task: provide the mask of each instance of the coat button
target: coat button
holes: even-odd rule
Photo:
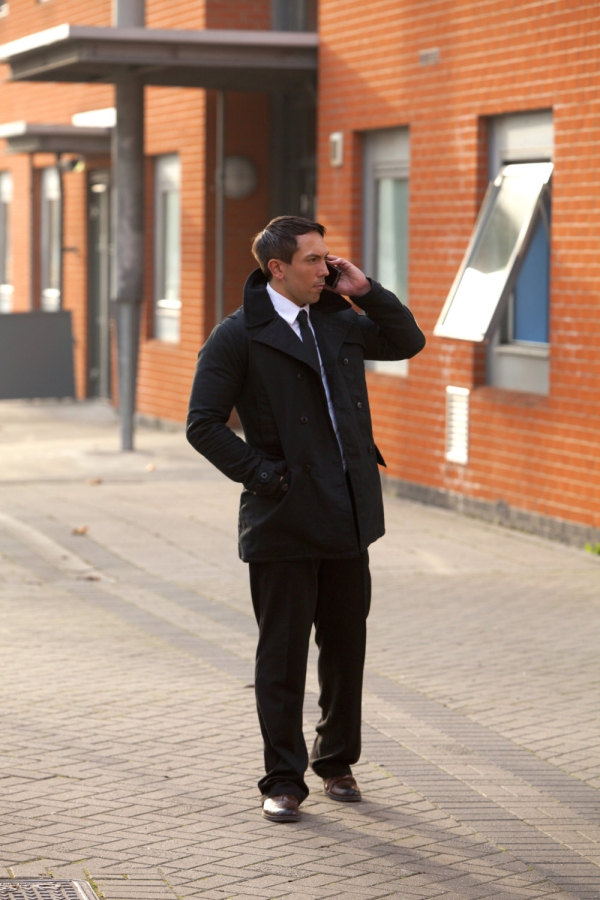
[[[285,492],[288,490],[289,486],[287,483],[285,483],[281,485],[281,489],[284,493]]]
[[[301,424],[305,424],[309,421],[308,420],[306,416],[301,416],[300,419]]]
[[[361,401],[358,401],[357,404],[356,403],[358,409],[362,409],[363,404],[362,403]]]
[[[262,481],[266,481],[269,480],[269,475],[267,472],[264,472],[260,473],[260,478]]]
[[[348,358],[343,358],[342,361],[342,365],[346,366],[350,363],[349,362]]]
[[[369,453],[373,453],[374,451],[374,447],[373,445],[369,445],[367,448],[367,450]]]
[[[311,464],[308,464],[308,463],[304,465],[304,469],[306,472],[310,472],[312,468]]]
[[[304,380],[304,375],[302,372],[298,372],[297,376],[298,380]]]

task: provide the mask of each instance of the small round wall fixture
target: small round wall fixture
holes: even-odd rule
[[[258,174],[256,166],[249,158],[239,155],[229,155],[224,160],[224,196],[230,199],[243,199],[251,195],[256,188],[258,181]]]

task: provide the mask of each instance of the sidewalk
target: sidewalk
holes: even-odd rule
[[[0,403],[0,642],[2,657],[2,753],[0,757],[0,878],[46,876],[90,881],[105,900],[173,900],[177,898],[444,898],[448,900],[487,898],[600,898],[600,557],[391,497],[386,497],[387,536],[371,549],[374,589],[365,687],[363,756],[355,771],[366,801],[349,807],[326,800],[314,775],[300,824],[280,826],[262,820],[256,782],[261,772],[261,745],[252,689],[255,632],[245,566],[237,558],[236,519],[239,490],[188,448],[182,433],[139,428],[135,454],[118,453],[118,427],[112,410],[99,405]],[[314,655],[307,683],[306,730],[308,741],[317,718]]]

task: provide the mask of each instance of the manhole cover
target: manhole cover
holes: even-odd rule
[[[53,879],[0,879],[0,900],[98,900],[97,896],[88,883]]]

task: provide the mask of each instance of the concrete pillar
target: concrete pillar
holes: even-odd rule
[[[145,0],[113,0],[112,17],[114,27],[145,27]]]
[[[117,124],[113,131],[112,156],[114,192],[113,217],[114,265],[114,291],[118,355],[119,405],[121,417],[121,441],[123,450],[133,450],[133,441],[141,307],[143,295],[144,244],[144,85],[138,75],[123,72],[115,81],[115,93]]]
[[[117,76],[115,83],[115,101],[117,120],[112,139],[112,162],[114,193],[113,214],[114,273],[113,277],[117,339],[119,402],[121,421],[121,445],[123,450],[133,450],[134,424],[141,310],[143,294],[144,246],[143,238],[144,224],[144,85],[136,74],[124,72]],[[145,0],[112,0],[112,18],[114,28],[145,27]]]

